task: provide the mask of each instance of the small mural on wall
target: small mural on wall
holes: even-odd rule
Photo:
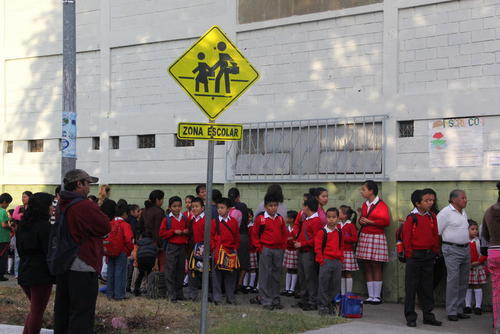
[[[466,167],[481,166],[483,163],[483,119],[478,117],[471,117],[469,118],[462,118],[434,120],[429,121],[429,163],[430,167],[442,168],[451,167]]]

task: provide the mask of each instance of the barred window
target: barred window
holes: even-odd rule
[[[267,180],[271,181],[288,180],[323,180],[327,179],[360,180],[369,176],[375,179],[383,176],[384,129],[383,124],[386,116],[372,116],[353,118],[297,121],[269,122],[245,124],[242,141],[227,144],[227,175],[229,180]]]
[[[95,150],[99,150],[100,148],[100,137],[92,137],[92,149]]]
[[[13,141],[5,141],[5,144],[4,149],[5,153],[13,153]]]
[[[155,135],[138,135],[138,148],[155,148]]]
[[[119,148],[120,141],[119,140],[119,136],[111,136],[110,139],[110,148],[114,150],[118,150]]]
[[[31,152],[43,152],[43,147],[44,141],[42,140],[29,140],[28,143],[28,151]]]
[[[414,121],[412,120],[408,121],[398,121],[399,135],[400,138],[411,137],[415,136],[414,135]]]
[[[175,142],[175,147],[190,147],[195,146],[195,140],[179,139],[176,134],[174,134]]]

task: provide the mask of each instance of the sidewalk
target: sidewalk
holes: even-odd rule
[[[0,334],[22,334],[23,332],[23,327],[21,326],[17,326],[0,324]],[[52,334],[53,332],[52,330],[42,329],[40,333],[41,334]]]
[[[362,319],[353,319],[350,323],[338,325],[313,331],[309,331],[303,334],[330,334],[334,332],[337,334],[367,333],[374,334],[398,334],[402,333],[417,334],[486,334],[493,333],[492,324],[492,313],[484,313],[480,316],[471,315],[471,319],[461,320],[457,322],[451,322],[447,320],[446,314],[444,308],[439,308],[435,309],[436,318],[444,323],[442,327],[436,327],[422,324],[421,313],[419,315],[416,328],[410,328],[406,326],[406,322],[403,313],[403,305],[386,303],[378,306],[368,305],[364,306],[364,315]]]

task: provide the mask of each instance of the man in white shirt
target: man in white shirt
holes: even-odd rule
[[[467,215],[464,209],[467,204],[467,197],[463,190],[455,189],[450,194],[449,201],[450,205],[442,209],[437,216],[438,224],[438,231],[442,238],[442,250],[447,270],[446,309],[448,316],[448,320],[453,321],[460,319],[471,318],[463,313],[465,304],[465,297],[468,283],[470,264],[468,220]]]

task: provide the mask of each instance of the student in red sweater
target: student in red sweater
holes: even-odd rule
[[[318,269],[314,254],[314,238],[319,230],[321,230],[324,226],[319,217],[317,212],[318,208],[318,201],[312,196],[310,196],[304,201],[303,212],[307,218],[296,230],[294,246],[298,251],[298,268],[299,282],[300,286],[304,288],[304,292],[302,293],[301,300],[296,306],[308,311],[317,309],[318,277]]]
[[[483,295],[482,285],[487,283],[485,268],[486,256],[481,255],[480,251],[479,228],[478,223],[470,218],[468,221],[469,224],[470,250],[471,265],[469,277],[469,286],[466,293],[464,313],[468,314],[472,313],[472,296],[474,291],[475,307],[473,312],[477,315],[481,315],[482,311],[481,307],[482,303]]]
[[[361,226],[360,228],[359,239],[356,250],[356,258],[360,260],[364,261],[365,275],[367,283],[368,297],[365,302],[371,304],[381,304],[381,294],[383,282],[383,263],[388,262],[388,248],[385,233],[385,229],[390,223],[390,216],[389,209],[385,203],[378,197],[378,186],[374,181],[368,180],[361,186],[361,196],[367,200],[362,206],[359,222]]]
[[[237,280],[237,273],[238,265],[234,263],[232,268],[221,268],[217,265],[215,265],[218,261],[221,248],[228,254],[236,254],[238,247],[239,249],[240,239],[239,229],[237,221],[229,216],[229,209],[231,205],[230,199],[222,198],[217,205],[218,217],[212,220],[211,225],[211,246],[212,258],[214,262],[212,273],[213,300],[216,305],[222,303],[222,289],[221,284],[224,283],[227,304],[237,304],[234,293]]]
[[[298,251],[294,248],[293,225],[295,220],[297,216],[297,211],[289,210],[287,213],[286,222],[287,226],[288,238],[287,246],[284,253],[283,267],[287,270],[285,282],[286,285],[284,290],[281,295],[291,296],[295,296],[295,289],[297,281],[297,271]]]
[[[283,259],[283,252],[286,247],[288,235],[284,218],[277,213],[279,201],[271,194],[267,194],[264,199],[265,212],[255,217],[254,226],[252,230],[252,240],[257,251],[260,255],[259,262],[259,299],[264,309],[271,310],[284,308],[280,302],[279,292],[280,288],[280,276]]]
[[[169,199],[169,205],[170,213],[162,220],[159,233],[161,239],[166,240],[167,244],[166,249],[165,268],[166,290],[168,299],[173,302],[184,299],[183,292],[183,288],[184,272],[186,256],[186,249],[189,237],[189,232],[187,220],[181,213],[182,209],[182,200],[179,196],[174,196]]]
[[[192,218],[189,223],[190,237],[190,241],[189,243],[191,247],[190,251],[191,255],[196,260],[194,264],[198,269],[198,270],[191,267],[189,273],[189,281],[188,285],[190,294],[189,298],[195,301],[198,299],[198,295],[202,285],[202,277],[203,261],[199,259],[203,256],[203,250],[204,234],[205,222],[204,203],[202,199],[196,196],[191,203],[191,210]]]
[[[326,211],[327,221],[327,225],[318,232],[315,237],[314,244],[316,258],[316,262],[320,265],[319,274],[318,299],[318,311],[320,315],[335,315],[335,307],[333,303],[333,298],[341,292],[342,263],[343,259],[343,251],[342,232],[337,227],[339,215],[339,210],[336,208],[330,208]]]
[[[342,274],[341,295],[352,292],[353,281],[352,277],[352,273],[359,270],[358,264],[354,256],[354,244],[358,241],[357,230],[355,224],[357,220],[357,216],[354,210],[350,206],[342,205],[339,209],[339,228],[342,232],[343,246],[344,244],[343,252],[344,260],[342,264]]]
[[[403,226],[402,236],[406,260],[405,283],[405,306],[404,311],[408,327],[416,327],[417,314],[415,311],[415,298],[417,293],[423,313],[423,323],[435,326],[441,326],[441,322],[436,320],[432,311],[434,306],[433,283],[434,263],[440,249],[436,215],[430,211],[433,203],[432,195],[426,194],[421,190],[415,190],[411,196],[411,200],[415,208],[408,216]]]
[[[249,225],[248,223],[249,246],[249,269],[245,276],[244,283],[245,288],[248,293],[259,293],[255,283],[256,281],[258,266],[258,257],[256,248],[253,245],[252,235],[252,231],[254,227],[254,215],[252,209],[248,209],[248,219]]]

